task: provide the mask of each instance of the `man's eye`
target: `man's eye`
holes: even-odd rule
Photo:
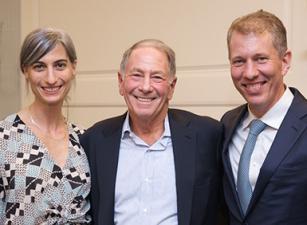
[[[158,75],[155,75],[151,77],[151,80],[154,82],[159,83],[163,81],[165,79],[163,77]]]
[[[244,61],[240,59],[235,59],[237,60],[233,60],[231,64],[236,67],[242,66],[244,62]]]
[[[130,74],[130,77],[134,79],[139,79],[143,76],[141,74],[137,73],[134,73]]]
[[[264,63],[268,61],[268,58],[266,57],[259,57],[258,59],[257,57],[257,62],[260,63]]]

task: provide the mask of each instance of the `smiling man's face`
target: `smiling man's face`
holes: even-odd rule
[[[173,95],[176,82],[175,75],[170,75],[169,64],[167,57],[164,53],[153,47],[144,46],[133,50],[128,60],[125,71],[125,74],[118,74],[119,89],[120,93],[124,98],[128,107],[129,114],[132,119],[135,118],[143,120],[151,121],[151,122],[155,120],[160,121],[164,119],[167,113],[169,102]]]
[[[235,31],[232,35],[229,46],[229,56],[231,68],[231,74],[233,82],[236,88],[248,103],[251,110],[256,116],[260,117],[266,113],[280,98],[283,94],[285,89],[283,78],[288,71],[291,59],[291,52],[288,51],[281,57],[273,44],[271,35],[267,32],[260,34],[256,34],[252,33],[248,34],[243,34]]]

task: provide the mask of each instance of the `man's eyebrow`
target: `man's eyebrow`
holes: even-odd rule
[[[136,67],[132,68],[129,72],[142,72],[144,71],[138,68],[134,68]]]

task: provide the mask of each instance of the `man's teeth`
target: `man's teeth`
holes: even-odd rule
[[[139,101],[148,102],[152,101],[152,98],[147,98],[137,97],[137,98]]]
[[[247,87],[245,88],[252,89],[257,89],[261,87],[262,85],[262,83],[258,82],[260,83],[248,84],[244,85]]]

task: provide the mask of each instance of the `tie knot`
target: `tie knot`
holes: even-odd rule
[[[257,136],[258,135],[263,131],[266,126],[266,124],[260,120],[259,119],[255,119],[251,122],[250,129],[249,133],[253,134]]]

